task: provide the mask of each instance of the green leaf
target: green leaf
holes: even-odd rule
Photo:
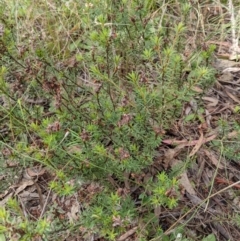
[[[0,232],[1,236],[3,233],[8,231],[7,227],[6,227],[2,225],[0,225]],[[0,239],[0,241],[1,241],[1,240]]]
[[[196,115],[197,114],[193,113],[188,115],[184,118],[186,122],[190,121],[195,119]]]
[[[0,234],[0,241],[6,241],[5,235],[4,234]]]
[[[202,240],[203,241],[216,241],[215,235],[213,234],[211,234],[209,235]]]

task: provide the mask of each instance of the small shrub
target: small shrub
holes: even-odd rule
[[[96,0],[91,2],[86,1],[80,4],[73,1],[60,1],[53,3],[24,1],[20,6],[10,0],[4,13],[4,2],[0,6],[2,16],[1,20],[4,30],[0,40],[1,58],[0,91],[3,104],[0,108],[0,114],[9,132],[2,137],[1,149],[8,147],[12,152],[6,157],[11,160],[18,158],[19,164],[25,167],[38,162],[57,173],[57,178],[50,183],[50,188],[62,196],[73,194],[74,187],[68,183],[73,178],[102,182],[110,191],[96,197],[96,202],[84,211],[82,224],[90,229],[94,226],[98,233],[112,241],[131,224],[137,209],[130,197],[121,198],[113,192],[106,181],[110,175],[122,184],[127,176],[139,174],[153,163],[157,148],[160,144],[164,131],[168,129],[175,120],[180,117],[183,103],[189,101],[195,94],[192,87],[199,86],[204,89],[214,82],[214,71],[207,66],[215,47],[211,46],[207,49],[194,50],[189,54],[186,48],[188,36],[187,30],[188,14],[192,7],[186,2],[178,5],[182,14],[182,22],[166,14],[165,10],[173,11],[167,5],[160,8],[156,1],[101,1]],[[171,208],[177,205],[178,191],[176,177],[169,178],[165,172],[158,175],[157,183],[151,183],[151,196],[142,197],[148,199],[149,211],[146,216],[151,215],[155,205],[164,205]],[[14,16],[11,11],[16,8]]]

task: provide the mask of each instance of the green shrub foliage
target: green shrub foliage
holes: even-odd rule
[[[13,1],[6,6],[1,4],[1,26],[3,30],[0,37],[1,70],[0,75],[0,97],[3,104],[0,107],[1,129],[5,128],[7,133],[1,132],[1,148],[10,150],[7,159],[16,160],[24,167],[39,163],[58,173],[56,179],[49,186],[60,195],[73,194],[74,188],[67,181],[74,177],[83,180],[94,180],[103,184],[110,175],[123,182],[128,174],[137,174],[151,165],[156,153],[156,148],[160,145],[163,134],[181,114],[183,104],[191,99],[195,94],[193,87],[207,88],[214,80],[214,72],[207,66],[214,48],[187,49],[189,34],[187,30],[191,8],[186,2],[177,6],[164,3],[164,1],[121,1],[95,0],[91,2],[85,1],[51,1],[39,1],[21,1],[20,5]],[[172,180],[165,173],[166,189],[161,190],[153,183],[153,197],[148,203],[154,205],[163,205],[174,207],[176,202],[167,198],[165,194],[172,184]],[[113,240],[116,236],[113,230],[111,235],[106,230],[105,234]],[[97,201],[91,212],[102,204]],[[173,16],[179,10],[179,19]],[[101,221],[110,209],[99,220]],[[100,206],[101,211],[106,209]],[[160,198],[159,193],[165,197]]]

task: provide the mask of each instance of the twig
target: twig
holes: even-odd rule
[[[138,227],[135,227],[131,229],[117,239],[117,241],[123,241],[127,239],[127,238],[135,233]]]

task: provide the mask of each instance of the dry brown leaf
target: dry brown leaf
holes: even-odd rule
[[[204,143],[204,139],[203,132],[204,131],[200,130],[200,137],[197,143],[193,149],[192,150],[189,156],[190,157],[191,157],[197,153],[197,152],[203,144]]]
[[[211,126],[211,122],[212,116],[210,113],[210,111],[206,109],[205,111],[206,117],[206,121],[208,126]]]
[[[115,216],[113,214],[112,221],[113,222],[112,225],[113,227],[122,226],[123,222],[123,221],[119,215]]]
[[[135,227],[129,230],[124,234],[120,236],[117,240],[118,241],[125,241],[128,237],[132,235],[137,231],[138,227]]]
[[[71,208],[71,212],[68,212],[67,215],[69,218],[70,222],[74,222],[75,221],[79,218],[77,214],[77,212],[78,214],[80,210],[79,203],[76,201],[72,204]]]
[[[224,167],[221,163],[220,165],[220,160],[218,160],[213,152],[213,151],[205,149],[203,149],[203,151],[205,154],[214,165],[220,169],[224,169]]]
[[[203,93],[203,91],[200,87],[196,86],[193,86],[191,89],[196,92],[199,93]]]
[[[185,189],[188,193],[192,195],[196,195],[196,193],[191,184],[189,180],[186,172],[182,173],[180,177],[179,182]],[[172,167],[176,165],[180,165],[178,164],[184,163],[182,161],[178,160],[175,159],[172,163]]]
[[[239,64],[237,62],[225,59],[221,59],[220,58],[216,59],[216,60],[214,64],[214,66],[217,70],[222,71],[226,69],[226,68],[237,67],[238,67]]]
[[[33,179],[34,177],[38,177],[43,175],[45,173],[45,169],[43,167],[42,169],[38,167],[34,167],[30,168],[27,168],[25,172],[25,176],[23,177],[26,177],[28,179]]]
[[[192,195],[196,195],[196,193],[191,184],[189,180],[186,172],[185,172],[181,174],[179,181],[181,185],[185,188],[188,193]]]
[[[19,162],[14,160],[7,160],[6,163],[8,167],[17,167],[19,164]]]
[[[216,183],[221,183],[225,184],[230,185],[234,184],[234,182],[224,179],[225,178],[216,177],[215,180]],[[234,188],[240,189],[240,185],[239,184],[235,184],[237,185],[234,185]]]
[[[12,192],[8,194],[4,199],[0,201],[0,207],[3,207],[8,200],[13,196],[13,192]]]
[[[34,181],[30,180],[26,180],[28,181],[23,181],[19,187],[17,189],[15,193],[16,195],[20,193],[22,191],[28,186],[30,186],[34,185]]]
[[[118,121],[118,127],[120,127],[128,124],[132,119],[132,115],[130,114],[124,114],[120,117],[122,118]]]
[[[164,164],[163,164],[165,169],[167,169],[169,166],[170,165],[171,167],[172,163],[173,161],[174,163],[174,158],[180,151],[180,150],[186,146],[185,144],[181,144],[179,145],[173,149],[168,149],[165,154],[164,157]]]
[[[214,135],[207,137],[209,138],[204,138],[204,143],[214,140],[217,136],[217,134],[212,134]]]
[[[211,41],[207,41],[207,44],[214,44],[222,46],[229,47],[230,49],[231,45],[229,42],[218,41],[214,41],[210,40]],[[216,55],[219,56],[219,54]]]
[[[192,108],[190,106],[187,106],[185,110],[185,112],[184,110],[186,117],[189,113],[190,115],[190,113],[192,110]]]
[[[25,190],[19,194],[18,197],[22,199],[21,200],[22,203],[26,203],[33,200],[39,200],[40,197],[38,193],[34,192],[35,193],[32,193],[28,191],[25,191]]]
[[[162,144],[163,143],[170,145],[175,145],[187,143],[189,142],[187,140],[183,140],[169,139],[164,139],[166,140],[162,140]]]
[[[162,140],[162,144],[163,143],[171,145],[181,145],[179,144],[186,146],[191,146],[196,145],[199,140],[195,140],[191,141],[184,140],[168,139],[164,139],[166,140]],[[212,134],[214,135],[207,137],[209,138],[204,138],[203,144],[204,143],[211,141],[217,137],[217,134]]]
[[[206,101],[210,102],[212,103],[208,104],[209,107],[213,107],[212,106],[214,107],[217,106],[218,102],[219,102],[218,99],[211,97],[202,97],[202,99]]]
[[[222,71],[223,73],[228,72],[230,72],[235,73],[240,71],[240,68],[238,67],[229,67],[227,68]]]
[[[230,93],[231,92],[225,91],[228,96],[232,99],[239,104],[240,104],[240,100],[235,96]]]
[[[191,99],[189,103],[189,105],[190,105],[192,110],[195,112],[197,112],[198,108],[198,105],[196,100],[195,99]]]
[[[231,84],[232,82],[234,77],[232,73],[228,72],[226,72],[222,74],[221,75],[218,79],[218,81],[222,82],[220,83],[224,83]]]
[[[154,209],[154,215],[158,218],[162,212],[162,208],[161,205],[157,205]]]
[[[82,151],[82,147],[79,145],[73,145],[69,147],[68,146],[67,151],[71,154],[81,153]]]
[[[231,139],[232,138],[236,138],[240,135],[239,131],[233,131],[229,133],[228,133],[227,137]]]

